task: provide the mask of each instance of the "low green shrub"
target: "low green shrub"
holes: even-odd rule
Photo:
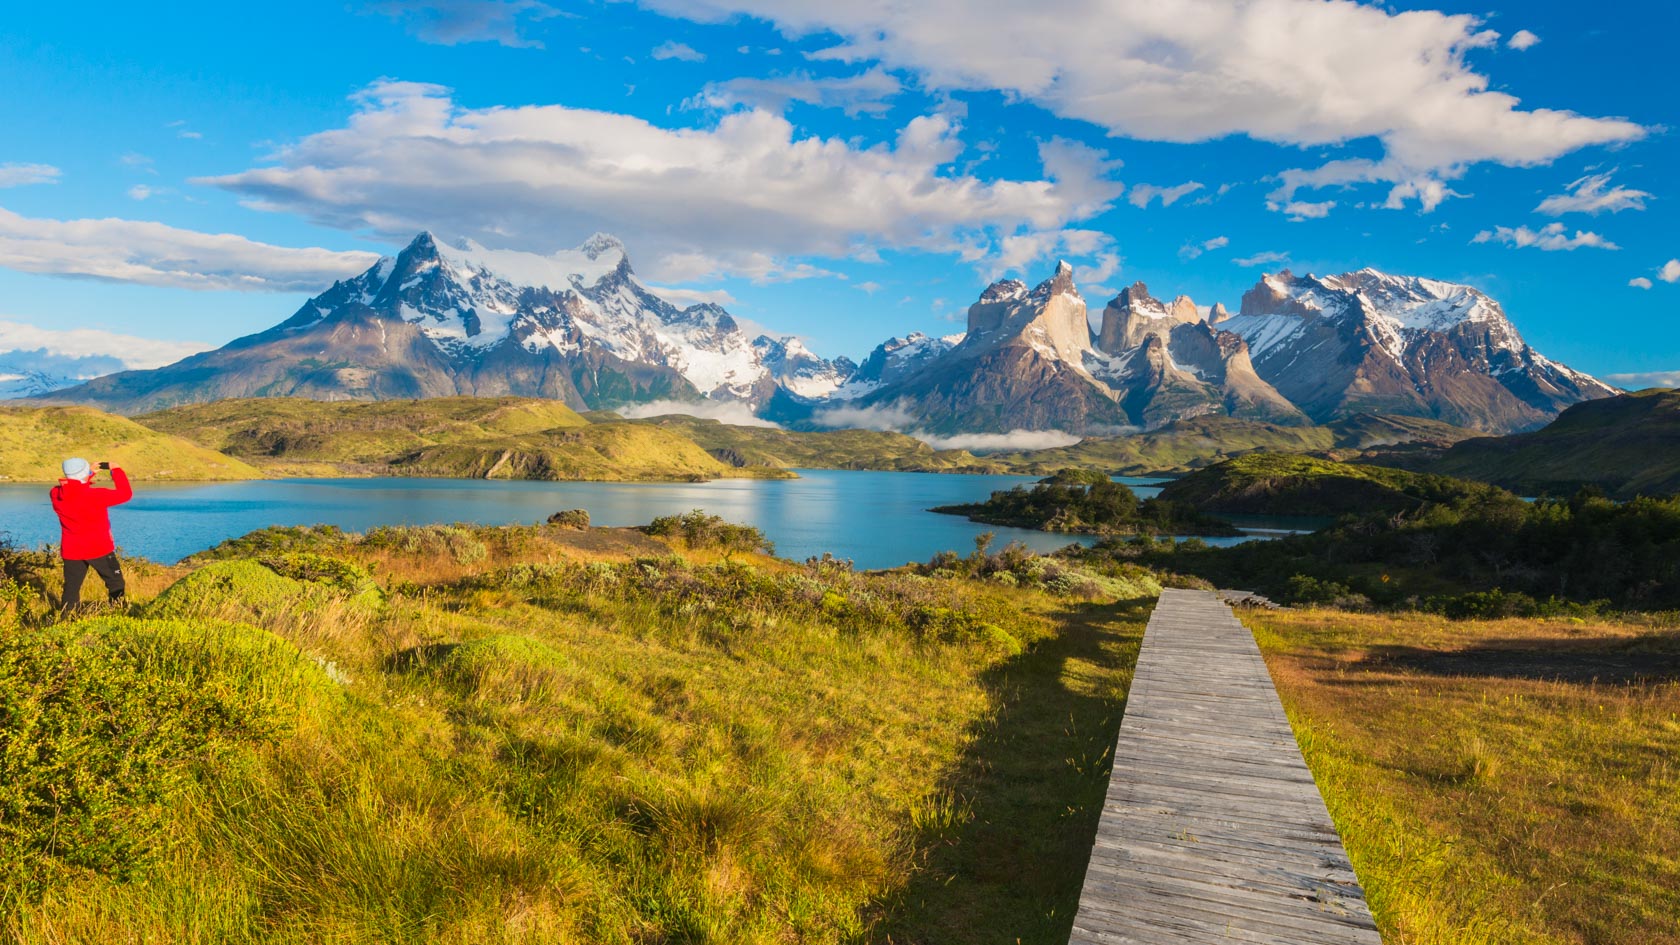
[[[652,536],[678,539],[691,549],[718,549],[726,554],[761,552],[774,555],[773,545],[757,527],[729,523],[719,516],[697,509],[679,516],[666,516],[655,518],[643,531]]]
[[[375,607],[384,600],[383,592],[365,567],[346,560],[309,552],[292,552],[260,558],[258,562],[277,574],[296,580],[330,586],[358,602]]]
[[[332,687],[321,672],[292,645],[262,630],[233,624],[145,620],[112,615],[0,636],[0,888],[25,897],[41,890],[66,871],[92,871],[125,880],[144,868],[156,852],[163,804],[198,764],[242,745],[274,740],[292,730],[304,713],[327,703]]]
[[[139,609],[142,615],[155,618],[210,617],[264,618],[280,613],[311,609],[324,602],[328,595],[324,589],[280,574],[260,563],[249,560],[214,561],[187,574]]]

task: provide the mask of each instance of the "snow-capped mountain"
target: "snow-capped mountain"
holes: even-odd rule
[[[1546,358],[1524,342],[1497,302],[1473,287],[1415,277],[1389,275],[1369,268],[1336,276],[1295,276],[1287,270],[1264,278],[1243,296],[1239,313],[1216,321],[1218,327],[1244,337],[1259,375],[1316,420],[1362,412],[1423,416],[1498,433],[1543,425],[1569,404],[1614,394],[1615,388]]]
[[[897,351],[914,350],[915,358],[900,357],[901,369],[879,380],[871,376],[872,356],[840,395],[851,393],[860,404],[908,412],[930,430],[1003,432],[1014,429],[1053,429],[1084,433],[1155,425],[1212,412],[1295,424],[1306,418],[1255,373],[1241,337],[1209,326],[1191,300],[1181,296],[1169,306],[1151,297],[1141,282],[1124,291],[1105,307],[1101,333],[1092,335],[1085,301],[1074,284],[1071,267],[1062,263],[1051,277],[1033,288],[1013,278],[992,283],[968,311],[968,331],[938,347],[922,336],[914,349],[897,339],[877,350],[884,365]]]
[[[1212,414],[1296,424],[1367,411],[1428,417],[1499,433],[1540,425],[1569,404],[1614,393],[1606,384],[1542,357],[1523,341],[1495,301],[1472,287],[1369,270],[1329,277],[1269,275],[1245,295],[1237,315],[1216,304],[1206,314],[1186,296],[1162,303],[1139,282],[1106,303],[1097,332],[1066,263],[1034,288],[1011,278],[988,285],[968,311],[966,332],[941,338],[915,333],[879,345],[862,363],[819,357],[796,338],[747,333],[728,311],[711,303],[677,307],[637,280],[621,242],[599,234],[574,250],[542,255],[443,242],[424,232],[399,253],[326,290],[276,327],[154,370],[117,372],[59,391],[52,371],[0,369],[0,390],[130,412],[231,397],[294,396],[334,399],[416,398],[459,395],[548,397],[585,410],[659,401],[726,400],[784,422],[820,421],[826,408],[845,404],[847,418],[873,410],[931,432],[1005,432],[1017,429],[1099,433]]]
[[[584,410],[659,400],[728,399],[761,408],[783,389],[804,400],[829,395],[849,377],[852,364],[815,357],[795,339],[750,338],[724,308],[706,303],[679,309],[640,283],[619,240],[599,234],[574,250],[545,255],[487,249],[470,241],[451,246],[424,232],[396,256],[382,259],[358,277],[337,283],[277,327],[158,370],[112,375],[60,394],[60,399],[88,400],[131,412],[182,403],[241,396],[292,396],[371,399],[460,395],[552,397]]]
[[[1246,344],[1240,336],[1210,324],[1190,298],[1180,294],[1170,305],[1153,298],[1141,281],[1123,291],[1106,306],[1096,344],[1099,354],[1092,372],[1119,393],[1130,417],[1141,426],[1156,426],[1172,420],[1210,413],[1296,424],[1305,418],[1298,409],[1256,373]]]

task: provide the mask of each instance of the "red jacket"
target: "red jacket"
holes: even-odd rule
[[[53,509],[60,520],[62,531],[61,556],[66,560],[92,560],[111,553],[116,549],[109,524],[108,507],[129,501],[134,493],[123,470],[113,467],[110,472],[114,488],[95,488],[79,480],[63,479],[50,492]]]

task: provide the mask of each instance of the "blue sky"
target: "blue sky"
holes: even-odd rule
[[[240,7],[207,3],[14,5],[0,30],[0,224],[0,322],[214,344],[272,325],[337,276],[357,271],[422,228],[495,246],[552,252],[606,229],[624,239],[643,281],[720,301],[746,319],[803,336],[822,354],[860,356],[889,334],[959,331],[966,306],[990,279],[1009,273],[1035,282],[1068,258],[1095,310],[1117,289],[1141,279],[1158,295],[1232,306],[1264,270],[1338,272],[1363,266],[1475,284],[1501,301],[1527,339],[1547,355],[1598,375],[1680,372],[1680,203],[1673,84],[1650,77],[1671,55],[1680,13],[1661,3],[1362,4],[1316,0],[1089,2],[662,0],[569,3],[532,0],[340,1]]]

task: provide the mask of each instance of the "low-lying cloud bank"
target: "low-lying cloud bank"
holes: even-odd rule
[[[1680,388],[1680,370],[1636,373],[1609,374],[1602,376],[1604,380],[1616,386],[1632,391],[1654,388]]]
[[[692,402],[668,400],[660,400],[628,407],[618,408],[614,411],[627,419],[644,419],[675,414],[714,420],[730,425],[771,428],[780,428],[780,424],[754,415],[750,406],[744,403],[731,401],[714,401]]]
[[[1004,433],[963,433],[943,435],[917,429],[917,420],[903,403],[879,406],[838,406],[819,411],[812,416],[812,423],[827,429],[858,429],[902,433],[919,440],[938,450],[967,450],[978,453],[1045,449],[1070,446],[1081,441],[1081,436],[1062,431],[1017,429]]]
[[[977,453],[1036,450],[1071,446],[1081,441],[1081,436],[1061,431],[1016,429],[1006,433],[958,434],[944,436],[918,431],[907,431],[907,434],[939,450],[966,450]]]

